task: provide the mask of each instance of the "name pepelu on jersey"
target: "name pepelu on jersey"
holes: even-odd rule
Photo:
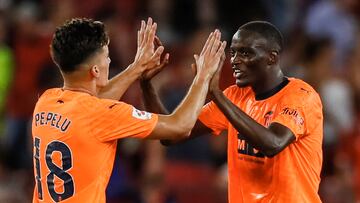
[[[71,120],[65,117],[60,114],[51,112],[39,112],[34,115],[35,125],[36,126],[42,126],[47,125],[55,128],[62,132],[66,132],[66,130],[70,127],[71,123]]]

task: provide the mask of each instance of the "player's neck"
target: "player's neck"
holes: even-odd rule
[[[253,92],[254,90],[255,95],[260,95],[269,91],[280,85],[284,80],[285,77],[282,72],[283,71],[279,71],[273,74],[269,74],[268,77],[263,80],[262,80],[257,84],[253,86],[252,87]]]
[[[91,81],[74,81],[70,79],[64,79],[64,84],[63,89],[66,90],[82,92],[87,93],[93,96],[97,96],[97,94],[96,85]]]
[[[91,91],[83,87],[71,87],[63,85],[65,86],[61,89],[66,90],[72,91],[79,92],[87,93],[92,96],[96,96],[96,94],[95,94]]]

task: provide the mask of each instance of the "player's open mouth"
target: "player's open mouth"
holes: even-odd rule
[[[238,79],[243,77],[247,75],[242,71],[241,71],[238,69],[232,69],[234,70],[233,75],[233,77],[238,78]]]

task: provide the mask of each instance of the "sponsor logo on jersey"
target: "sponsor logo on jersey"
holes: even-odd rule
[[[304,120],[302,116],[300,115],[296,109],[294,109],[286,107],[282,110],[281,114],[292,116],[294,120],[297,125],[302,125],[304,124]]]
[[[265,157],[263,153],[262,153],[258,150],[250,145],[250,144],[246,142],[243,136],[239,133],[238,134],[238,142],[237,146],[238,150],[238,153],[247,155],[256,157],[263,158]]]

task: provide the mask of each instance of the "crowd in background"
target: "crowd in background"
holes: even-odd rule
[[[34,187],[31,130],[31,122],[32,112],[37,99],[45,89],[62,85],[61,76],[56,66],[52,63],[49,53],[49,45],[56,26],[73,17],[88,17],[105,22],[110,36],[110,75],[112,76],[122,71],[133,61],[136,50],[136,36],[141,20],[151,16],[158,24],[158,35],[170,56],[170,63],[153,81],[165,105],[170,111],[174,109],[184,96],[194,76],[190,65],[193,61],[193,54],[199,52],[210,31],[217,27],[222,32],[223,38],[229,42],[240,25],[251,20],[266,20],[276,25],[285,37],[285,49],[282,54],[282,67],[287,76],[301,78],[313,86],[321,96],[324,108],[324,158],[321,183],[319,192],[324,203],[341,203],[360,202],[360,4],[359,0],[263,0],[241,1],[211,0],[29,0],[0,0],[0,202],[13,203],[30,202]],[[143,141],[132,139],[119,140],[118,154],[111,179],[107,191],[108,202],[135,203],[227,203],[226,135],[216,137],[211,135],[201,137],[182,144],[166,148],[157,141]],[[139,85],[135,82],[121,99],[140,109],[144,109]],[[235,83],[228,57],[223,69],[221,85],[223,89]]]

